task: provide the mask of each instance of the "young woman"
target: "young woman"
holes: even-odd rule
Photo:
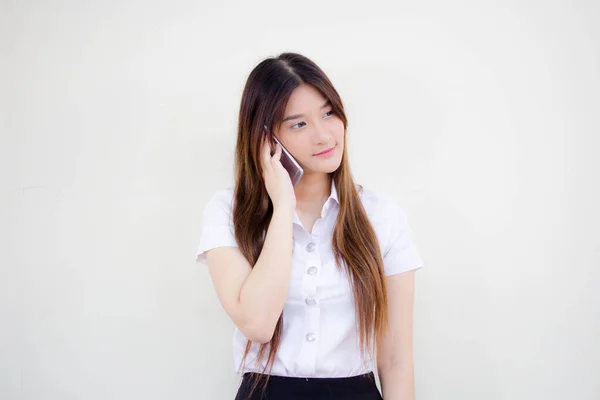
[[[236,327],[233,342],[236,371],[243,377],[235,400],[260,399],[281,400],[308,399],[382,399],[373,377],[376,364],[384,399],[414,399],[414,383],[412,337],[413,325],[414,271],[424,266],[403,209],[390,198],[354,183],[346,149],[347,120],[340,97],[325,73],[311,60],[297,53],[285,53],[262,61],[250,74],[243,92],[239,117],[235,164],[235,188],[216,191],[205,208],[197,261],[208,265],[219,300]],[[272,137],[277,138],[304,169],[304,175],[295,188],[280,161],[282,150]]]

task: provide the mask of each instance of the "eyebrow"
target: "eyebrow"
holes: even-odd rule
[[[297,115],[292,115],[288,116],[281,121],[281,123],[286,122],[286,121],[296,119],[304,116],[304,114],[295,114]],[[321,109],[326,108],[326,107],[331,105],[331,101],[329,100],[328,100],[319,108]]]

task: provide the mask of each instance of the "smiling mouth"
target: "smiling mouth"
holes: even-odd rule
[[[328,149],[322,152],[315,154],[316,155],[321,155],[331,152],[335,147],[335,146],[333,147]]]

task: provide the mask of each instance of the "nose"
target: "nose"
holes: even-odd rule
[[[329,130],[329,128],[326,123],[323,122],[315,124],[313,136],[316,144],[331,144],[333,136]]]

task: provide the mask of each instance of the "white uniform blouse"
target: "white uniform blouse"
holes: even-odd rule
[[[323,206],[320,219],[316,221],[311,234],[305,229],[294,211],[293,231],[294,247],[288,296],[283,309],[284,323],[282,339],[272,370],[273,375],[304,377],[347,377],[363,374],[374,370],[374,360],[366,353],[367,360],[361,358],[351,285],[346,276],[337,269],[331,246],[332,236],[339,206],[336,187],[332,181],[331,194]],[[384,271],[387,276],[421,268],[424,264],[412,236],[405,212],[394,200],[365,187],[360,197],[378,238],[384,263]],[[223,189],[216,192],[206,205],[203,215],[203,223],[196,261],[206,265],[205,251],[222,246],[237,246],[233,232],[232,210],[233,202],[233,189]],[[236,327],[233,339],[234,365],[238,374],[250,371],[263,372],[266,355],[259,365],[256,358],[260,344],[254,342],[246,359],[244,371],[239,368],[246,343],[244,335]]]

